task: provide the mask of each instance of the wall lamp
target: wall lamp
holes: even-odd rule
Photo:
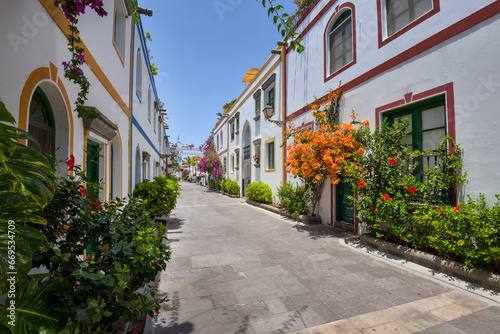
[[[262,112],[263,112],[265,120],[278,125],[278,126],[283,127],[284,123],[283,121],[278,121],[269,119],[274,115],[274,109],[272,106],[268,105],[266,105],[263,110]]]
[[[281,50],[273,49],[271,50],[271,54],[281,55]]]
[[[288,47],[288,42],[284,41],[277,41],[277,45],[279,46]]]
[[[137,9],[137,13],[139,14],[143,14],[147,16],[151,17],[153,16],[153,12],[152,9],[146,8],[145,8],[138,6]]]

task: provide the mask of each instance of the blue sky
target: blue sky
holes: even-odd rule
[[[144,31],[150,31],[153,41],[147,43],[153,57],[152,61],[159,69],[159,74],[155,78],[159,98],[164,102],[167,109],[170,141],[175,143],[179,135],[182,144],[199,146],[205,142],[217,120],[216,113],[221,112],[224,104],[238,97],[246,86],[242,81],[244,76],[252,67],[260,68],[271,54],[270,50],[276,47],[276,43],[281,37],[261,1],[251,0],[139,0],[139,6],[153,9],[153,18],[141,15]],[[292,0],[281,0],[286,12],[291,14],[296,10]]]

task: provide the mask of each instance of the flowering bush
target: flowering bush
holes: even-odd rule
[[[221,180],[223,175],[222,164],[217,153],[215,149],[215,145],[213,141],[213,137],[210,137],[205,143],[203,147],[203,157],[200,158],[200,171],[208,174],[213,176],[217,180]]]
[[[343,125],[338,125],[339,113],[339,104],[342,94],[341,88],[331,92],[329,96],[329,101],[322,106],[315,104],[311,105],[318,129],[316,131],[295,129],[292,122],[286,132],[287,137],[293,137],[294,143],[287,146],[288,153],[286,163],[288,172],[301,179],[307,192],[310,193],[311,205],[310,213],[316,215],[316,207],[320,200],[324,183],[329,177],[331,184],[338,184],[345,171],[344,166],[351,160],[355,154],[363,154],[363,149],[360,144],[351,133],[356,128],[351,124],[343,123]],[[363,125],[368,124],[363,121]]]
[[[251,183],[247,186],[246,192],[248,199],[259,202],[266,203],[272,203],[272,197],[273,195],[270,186],[265,183],[261,181],[257,182]]]
[[[75,174],[67,179],[60,179],[55,189],[54,199],[41,214],[49,223],[41,229],[48,242],[34,255],[36,268],[44,264],[49,270],[51,279],[56,277],[66,284],[62,291],[55,291],[52,297],[51,312],[52,318],[59,320],[44,324],[49,329],[61,329],[61,325],[72,333],[109,333],[116,329],[113,324],[122,318],[127,322],[137,323],[141,314],[149,313],[152,317],[155,311],[166,298],[157,298],[154,281],[157,273],[166,268],[166,263],[170,257],[169,247],[161,242],[167,230],[163,224],[152,221],[145,211],[142,201],[131,197],[126,205],[120,200],[103,203],[91,194],[99,194],[100,185],[89,183],[84,187],[85,176],[78,166],[74,166]],[[39,282],[38,289],[43,289],[44,285]]]

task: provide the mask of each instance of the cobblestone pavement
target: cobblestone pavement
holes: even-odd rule
[[[343,234],[325,226],[305,226],[249,205],[242,199],[235,199],[211,192],[199,185],[182,183],[181,196],[168,222],[168,237],[172,252],[172,259],[160,278],[160,293],[171,300],[162,305],[158,318],[146,325],[146,333],[163,334],[212,333],[216,334],[289,333],[313,334],[320,333],[432,333],[447,334],[472,333],[477,334],[500,333],[500,306],[498,295],[489,290],[491,298],[484,298],[388,262],[345,245]]]

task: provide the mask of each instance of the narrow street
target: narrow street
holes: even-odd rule
[[[492,299],[482,298],[369,255],[344,244],[344,235],[326,226],[305,226],[247,204],[240,198],[231,198],[212,192],[198,185],[181,182],[181,195],[168,223],[168,237],[172,252],[172,259],[160,278],[160,296],[167,294],[170,301],[163,305],[156,321],[146,328],[146,333],[163,334],[211,333],[215,334],[272,333],[420,333],[470,333],[479,334],[498,333],[500,326],[500,309],[497,294],[491,292]]]

